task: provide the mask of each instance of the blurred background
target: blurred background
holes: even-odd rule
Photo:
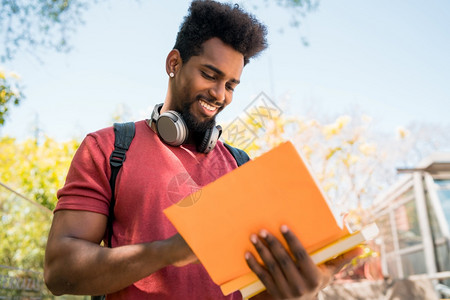
[[[286,140],[292,141],[310,165],[333,207],[340,210],[354,229],[376,221],[381,231],[381,235],[366,248],[366,254],[345,271],[320,297],[332,299],[357,299],[359,291],[364,291],[364,299],[382,299],[399,291],[411,293],[401,295],[399,299],[427,299],[433,297],[450,298],[450,123],[448,117],[450,106],[450,7],[449,1],[367,1],[250,0],[236,2],[267,25],[269,48],[246,66],[232,103],[217,119],[225,129],[224,140],[247,151],[254,158]],[[115,122],[148,119],[155,104],[163,102],[168,81],[164,66],[166,56],[173,47],[179,26],[189,7],[189,1],[53,0],[55,1],[0,2],[0,277],[0,297],[50,297],[42,282],[43,255],[57,191],[63,184],[72,157],[86,133],[110,126]]]

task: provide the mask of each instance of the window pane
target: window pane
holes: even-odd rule
[[[395,217],[398,236],[399,242],[399,247],[404,248],[423,243],[422,242],[415,203],[414,199],[401,206],[395,210]]]
[[[426,269],[424,253],[422,249],[420,251],[403,255],[401,256],[404,275],[405,277],[416,274],[420,274],[427,273]]]
[[[450,271],[450,255],[448,246],[444,243],[444,244],[438,246],[436,251],[437,253],[437,259],[439,266],[441,272],[448,271]]]
[[[440,279],[440,283],[447,286],[448,287],[450,287],[450,278],[446,278],[441,280]]]
[[[380,218],[376,220],[376,223],[380,231],[379,237],[382,238],[383,244],[384,242],[385,252],[388,253],[394,251],[394,247],[392,233],[392,229],[389,214],[387,214],[380,217]]]
[[[428,213],[429,222],[431,226],[431,229],[434,240],[436,240],[442,237],[443,236],[441,228],[439,225],[435,212],[433,205],[432,207],[428,194],[426,199],[427,203]]]
[[[386,258],[387,268],[388,273],[391,277],[395,279],[395,278],[399,278],[399,274],[398,274],[396,261],[394,258],[396,257],[392,255]]]
[[[437,185],[437,191],[442,207],[445,216],[450,230],[450,180],[434,180]]]

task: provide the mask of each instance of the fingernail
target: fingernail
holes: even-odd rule
[[[249,252],[246,252],[245,255],[245,259],[248,260],[249,260],[251,256]]]
[[[282,225],[280,228],[280,229],[282,233],[286,233],[290,230],[289,229],[287,225]]]
[[[254,244],[258,243],[257,242],[257,238],[258,239],[256,235],[254,234],[253,233],[250,237],[251,242]]]
[[[261,230],[260,230],[259,234],[262,238],[266,239],[268,235],[268,234],[267,230],[263,229]]]

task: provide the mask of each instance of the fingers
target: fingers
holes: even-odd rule
[[[245,256],[247,263],[250,268],[259,278],[265,286],[268,292],[276,299],[287,299],[301,297],[301,299],[308,299],[317,295],[318,291],[326,286],[337,272],[354,258],[362,254],[363,250],[360,248],[356,248],[341,255],[319,266],[316,266],[297,237],[285,226],[281,226],[281,232],[288,246],[287,248],[274,236],[265,230],[260,231],[259,236],[253,234],[250,238],[263,263],[261,265],[256,258],[248,251]]]
[[[323,278],[319,268],[316,267],[297,238],[285,226],[282,230],[283,235],[294,257],[292,257],[283,245],[272,235],[266,231],[262,230],[259,238],[255,235],[251,235],[251,240],[264,265],[259,264],[255,257],[249,253],[246,254],[247,263],[264,284],[271,295],[276,298],[292,298],[311,294],[315,293]]]
[[[258,277],[264,285],[269,293],[276,299],[281,299],[282,295],[279,290],[272,278],[271,274],[268,271],[268,270],[259,264],[253,254],[249,252],[246,252],[245,256],[247,263],[250,268]]]
[[[287,226],[283,225],[281,229],[283,236],[286,241],[293,256],[300,273],[302,274],[305,282],[308,288],[312,289],[320,284],[319,280],[322,275],[320,271],[314,263],[301,243],[296,236],[289,230]]]

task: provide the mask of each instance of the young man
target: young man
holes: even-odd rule
[[[58,193],[59,200],[55,212],[46,250],[45,271],[45,283],[54,294],[76,294],[93,295],[108,294],[108,299],[241,299],[239,292],[224,298],[218,286],[214,284],[189,247],[164,216],[162,210],[190,194],[193,187],[202,187],[237,167],[236,161],[216,136],[215,116],[232,101],[233,90],[239,83],[243,68],[250,58],[266,48],[266,29],[262,24],[236,6],[201,0],[192,2],[189,13],[181,27],[174,48],[167,56],[166,69],[169,79],[168,90],[163,105],[156,106],[151,119],[136,123],[136,134],[127,153],[127,159],[118,176],[115,192],[116,203],[111,248],[99,246],[105,234],[111,196],[109,156],[114,148],[113,128],[107,128],[88,135],[75,155],[64,186]],[[277,299],[290,298],[308,299],[315,296],[341,263],[349,261],[344,257],[328,267],[318,268],[311,261],[298,240],[286,227],[282,231],[294,257],[269,233],[263,230],[258,234],[250,237],[263,261],[263,266],[250,254],[245,255],[249,265],[267,287],[267,292],[257,296],[262,299]]]

